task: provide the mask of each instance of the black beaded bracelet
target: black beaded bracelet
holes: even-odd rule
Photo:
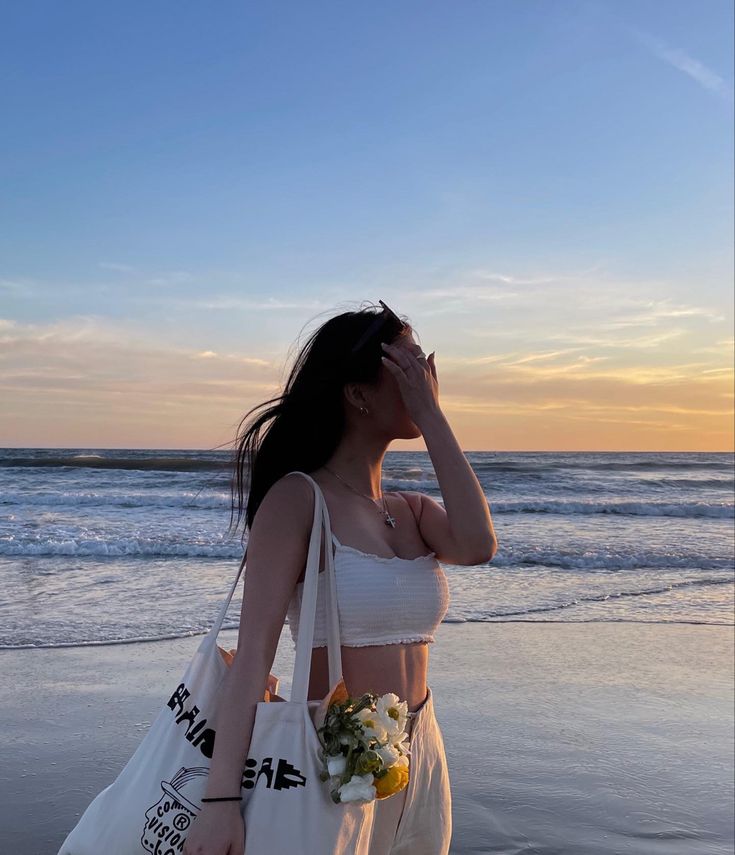
[[[202,798],[201,801],[204,802],[229,801],[230,800],[242,800],[242,795],[238,796],[226,797]]]

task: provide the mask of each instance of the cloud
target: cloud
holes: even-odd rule
[[[128,324],[90,316],[76,316],[51,323],[24,324],[0,318],[0,362],[4,366],[0,384],[0,394],[23,401],[30,394],[45,396],[50,400],[60,400],[67,394],[70,400],[104,403],[118,400],[118,396],[134,398],[138,403],[171,400],[188,400],[193,396],[203,401],[212,399],[232,403],[277,386],[279,365],[274,361],[237,352],[218,352],[163,345],[151,335]]]
[[[732,99],[733,93],[732,88],[725,79],[699,61],[690,56],[682,50],[668,46],[659,38],[632,26],[628,26],[629,32],[655,55],[675,68],[689,76],[704,88],[729,101]]]
[[[181,270],[176,270],[170,272],[155,276],[146,280],[148,285],[159,286],[168,286],[188,283],[193,282],[195,277],[189,271]]]
[[[541,270],[506,271],[493,267],[443,273],[425,289],[396,287],[396,306],[409,296],[425,333],[437,338],[438,366],[444,407],[456,420],[468,447],[485,447],[488,416],[509,444],[535,442],[534,435],[543,432],[544,441],[563,447],[588,431],[599,447],[618,447],[624,425],[626,440],[671,447],[672,441],[727,447],[732,416],[732,331],[717,329],[726,313],[695,299],[671,297],[672,282]],[[0,420],[0,433],[22,437],[25,443],[44,445],[49,438],[38,425],[53,425],[54,441],[71,445],[97,443],[194,447],[231,435],[237,419],[248,407],[275,396],[282,386],[283,356],[280,339],[294,319],[282,315],[272,320],[276,343],[267,335],[263,346],[248,335],[198,332],[180,344],[165,342],[166,330],[144,326],[142,317],[109,318],[87,313],[43,324],[0,317],[0,395],[8,406]],[[272,300],[264,296],[203,295],[197,305],[247,307],[249,330],[258,330],[268,318],[251,314],[286,306],[312,310],[325,304],[302,298]]]
[[[105,261],[97,263],[100,268],[114,271],[119,272],[135,272],[135,268],[129,265],[112,262],[103,262]]]
[[[23,297],[33,296],[36,290],[33,284],[28,281],[22,281],[0,278],[0,291],[4,291],[14,296]]]
[[[597,264],[584,270],[570,273],[558,273],[535,276],[519,276],[503,273],[480,270],[474,271],[468,271],[470,275],[474,274],[479,280],[497,281],[504,284],[517,285],[538,285],[555,283],[577,279],[581,280],[586,279],[590,274],[603,270],[602,264]]]
[[[195,277],[190,271],[184,270],[177,270],[167,271],[152,275],[141,269],[128,264],[114,262],[102,261],[98,263],[98,267],[107,270],[117,273],[133,274],[140,281],[147,285],[158,286],[170,286],[190,283],[194,281]]]
[[[147,295],[142,299],[149,304],[158,303],[168,306],[175,306],[182,309],[189,309],[199,311],[240,311],[245,313],[256,312],[305,311],[317,311],[331,308],[331,303],[327,303],[315,298],[299,299],[281,299],[257,296],[251,297],[225,293],[190,297],[185,295],[176,297],[152,295]]]

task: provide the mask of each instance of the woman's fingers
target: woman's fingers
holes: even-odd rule
[[[417,345],[413,345],[416,347],[416,353],[411,352],[405,347],[398,347],[384,342],[380,344],[393,362],[398,365],[408,375],[412,370],[418,369],[422,372],[426,370],[416,355],[421,352],[421,348]]]
[[[386,368],[393,374],[397,376],[403,373],[401,368],[390,358],[386,356],[382,356],[381,359]]]
[[[407,370],[409,365],[409,359],[408,355],[405,351],[405,348],[399,348],[384,342],[380,343],[384,351],[388,354],[389,358],[399,365],[405,370]]]

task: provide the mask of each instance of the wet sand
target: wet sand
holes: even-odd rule
[[[685,855],[731,855],[733,848],[733,627],[679,624],[514,622],[441,625],[431,649],[430,676],[436,712],[445,740],[453,792],[453,847],[455,855],[487,853]],[[202,637],[174,641],[0,652],[0,677],[5,687],[0,704],[7,745],[0,774],[0,852],[15,855],[55,855],[62,841],[95,794],[111,782],[130,757],[168,697]],[[282,679],[280,693],[287,696],[293,662],[292,641],[286,627],[273,670]],[[236,631],[223,631],[218,642],[227,648],[236,646]]]

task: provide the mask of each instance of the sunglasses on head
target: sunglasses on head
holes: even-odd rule
[[[402,330],[406,324],[389,308],[385,302],[378,300],[382,307],[382,311],[378,313],[373,321],[368,327],[354,346],[351,351],[351,355],[358,351],[384,324],[389,317],[392,317],[399,325]]]

